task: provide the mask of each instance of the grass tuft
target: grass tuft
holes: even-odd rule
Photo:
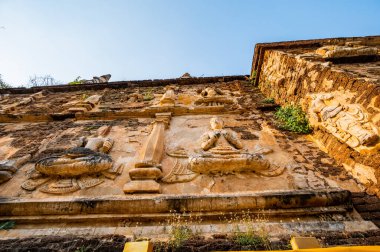
[[[194,236],[192,231],[189,227],[185,226],[173,226],[171,232],[171,242],[174,248],[178,248],[182,246],[184,242],[185,242],[190,239]]]

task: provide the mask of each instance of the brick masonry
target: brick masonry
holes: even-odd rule
[[[365,193],[352,193],[352,201],[356,210],[360,213],[363,218],[363,219],[372,221],[373,222],[379,227],[380,227],[380,199],[376,196],[372,196]]]
[[[341,44],[354,41],[367,45],[380,47],[380,36],[376,37],[349,38],[286,42],[256,45],[255,53],[252,70],[252,75],[256,75],[256,83],[265,96],[272,98],[280,105],[290,104],[301,105],[306,112],[307,106],[305,101],[308,94],[335,92],[349,94],[347,104],[359,104],[365,109],[374,125],[380,128],[380,66],[379,59],[373,59],[369,62],[338,64],[326,62],[322,59],[315,60],[302,56],[308,53],[312,53],[321,46],[329,44]],[[356,151],[340,140],[322,129],[315,129],[313,136],[326,151],[340,164],[345,164],[359,181],[364,184],[367,189],[367,193],[380,196],[380,184],[366,178],[357,166],[364,167],[370,171],[376,179],[380,180],[380,153],[375,151],[366,153]]]

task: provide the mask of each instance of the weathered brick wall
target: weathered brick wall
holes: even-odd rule
[[[361,104],[366,109],[376,126],[380,127],[380,84],[367,81],[363,78],[358,78],[354,76],[349,72],[339,71],[328,66],[320,62],[314,62],[305,60],[298,58],[294,55],[285,52],[273,50],[267,50],[264,55],[264,59],[260,75],[259,86],[264,94],[273,98],[280,104],[287,104],[291,103],[298,104],[307,94],[312,93],[330,92],[340,90],[350,91],[354,94],[349,103]]]
[[[376,127],[380,128],[380,85],[379,80],[361,78],[351,72],[340,69],[336,66],[332,67],[326,62],[310,61],[289,52],[276,50],[265,50],[264,56],[260,70],[259,79],[259,87],[264,94],[268,97],[274,98],[276,102],[281,105],[289,104],[304,105],[305,98],[309,94],[332,92],[344,92],[349,95],[347,101],[348,104],[361,104],[368,114],[369,118]],[[365,184],[368,193],[380,195],[380,189],[378,181],[380,180],[380,152],[365,153],[361,153],[351,148],[337,138],[322,129],[315,129],[314,136],[318,143],[328,151],[329,155],[336,159],[340,164],[344,164],[353,174],[358,180]],[[370,181],[371,177],[375,178]]]
[[[320,129],[316,129],[313,133],[314,137],[325,147],[330,156],[331,156],[336,160],[338,164],[343,164],[347,165],[346,168],[353,167],[358,164],[362,164],[366,166],[377,168],[378,169],[374,169],[374,176],[379,179],[380,177],[380,153],[375,153],[363,155],[349,147],[347,144],[341,142],[335,137],[328,132]],[[379,195],[379,185],[373,183],[370,179],[365,180],[365,176],[362,176],[362,183],[366,185],[368,194],[375,195],[375,194]],[[349,170],[349,172],[352,173],[354,177],[359,177],[361,172],[354,169]]]
[[[365,193],[352,193],[352,201],[356,210],[360,213],[363,218],[363,219],[373,221],[379,228],[380,226],[380,199],[376,196],[371,196]]]

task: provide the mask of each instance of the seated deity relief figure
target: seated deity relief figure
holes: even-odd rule
[[[368,118],[368,116],[363,108],[358,104],[352,104],[344,105],[335,99],[333,94],[327,94],[324,93],[306,97],[309,101],[311,99],[309,110],[310,124],[315,127],[320,127],[324,128],[339,139],[343,141],[351,147],[356,148],[362,146],[370,147],[376,145],[379,140],[379,134],[377,129],[373,123]]]
[[[114,167],[112,158],[107,153],[111,150],[114,141],[110,138],[106,137],[110,131],[111,126],[104,126],[99,128],[96,136],[85,138],[80,138],[80,146],[69,149],[63,154],[44,158],[36,162],[34,171],[30,174],[30,178],[22,184],[22,188],[29,190],[34,190],[39,186],[44,184],[39,190],[47,193],[60,194],[67,193],[76,191],[82,188],[86,188],[98,185],[104,181],[99,175],[103,175],[108,178],[113,179],[121,173],[122,166]]]
[[[183,148],[179,147],[166,153],[168,156],[175,159],[174,165],[168,174],[160,180],[165,183],[182,183],[191,181],[201,174],[213,175],[214,174],[227,174],[241,172],[253,172],[261,176],[270,177],[279,176],[285,171],[285,167],[279,167],[264,159],[264,155],[272,152],[274,150],[256,145],[256,150],[252,152],[248,152],[243,149],[243,144],[240,140],[236,132],[228,129],[224,129],[224,122],[219,118],[215,117],[210,120],[211,130],[205,133],[201,137],[201,148],[190,154]]]
[[[254,152],[250,153],[243,149],[243,144],[240,140],[236,132],[228,129],[224,129],[224,122],[219,118],[215,117],[210,120],[211,130],[205,133],[201,137],[201,149],[197,152],[193,154],[187,154],[185,150],[181,148],[166,154],[177,159],[171,171],[161,180],[166,183],[174,183],[187,182],[193,180],[200,174],[226,174],[240,172],[253,172],[263,176],[273,177],[281,175],[285,169],[272,164],[267,160],[264,159],[263,155],[271,152],[272,150],[265,148],[261,148]]]
[[[244,152],[242,143],[238,137],[236,132],[224,128],[224,122],[219,118],[215,117],[210,120],[211,130],[202,135],[201,140],[201,153],[189,157],[190,169],[191,170],[198,173],[226,173],[233,172],[254,171],[258,172],[267,170],[271,167],[269,161],[263,159],[261,155]]]
[[[211,87],[206,87],[208,88],[203,89],[200,94],[200,98],[199,98],[195,101],[195,105],[200,106],[222,106],[226,104],[232,104],[235,102],[226,95],[220,89]]]

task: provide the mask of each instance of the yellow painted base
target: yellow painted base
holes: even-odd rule
[[[125,245],[123,252],[152,252],[153,250],[153,244],[148,241],[143,241],[139,242],[127,242]]]
[[[290,241],[290,243],[292,247],[293,250],[300,249],[304,249],[319,248],[321,247],[318,241],[315,237],[292,237]]]

